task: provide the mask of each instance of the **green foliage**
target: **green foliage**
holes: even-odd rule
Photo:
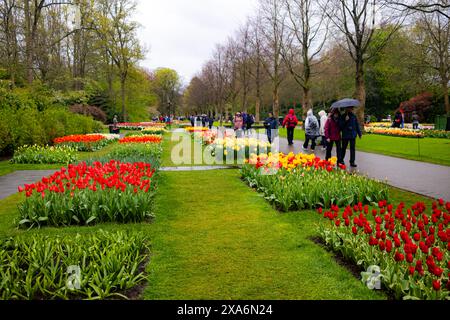
[[[79,235],[74,236],[52,237],[40,235],[34,235],[28,238],[20,237],[6,239],[0,242],[0,274],[2,280],[0,284],[0,299],[5,300],[65,299],[97,299],[114,298],[126,299],[125,292],[147,280],[140,267],[147,262],[149,247],[146,237],[140,233],[120,232],[110,233],[101,230],[94,235],[84,236]],[[81,276],[78,289],[71,290],[68,284],[69,276],[68,269],[71,265],[81,268]]]
[[[337,170],[330,172],[323,170],[308,170],[304,168],[299,168],[291,172],[284,169],[277,170],[274,174],[265,174],[254,166],[246,163],[241,170],[242,177],[249,185],[265,195],[266,199],[282,211],[300,210],[309,208],[324,207],[329,207],[333,204],[340,205],[353,205],[360,202],[367,203],[388,198],[388,190],[387,186],[379,182],[360,176],[348,173],[342,170]]]
[[[72,163],[76,161],[78,157],[77,156],[76,150],[70,147],[62,146],[58,146],[54,147],[46,146],[44,147],[36,145],[30,146],[25,145],[25,146],[20,147],[14,152],[14,156],[11,162],[17,164],[67,164]]]
[[[50,102],[51,98],[43,98],[44,94],[38,96],[32,89],[31,93],[22,89],[13,91],[9,91],[0,89],[0,154],[12,154],[14,150],[23,145],[31,145],[36,144],[40,145],[51,144],[54,139],[61,136],[72,134],[82,134],[102,131],[102,124],[88,117],[71,113],[65,108],[54,105]],[[43,105],[47,103],[50,105]]]
[[[162,149],[161,144],[153,143],[149,143],[147,144],[120,144],[115,147],[109,154],[100,158],[91,159],[90,162],[97,161],[104,163],[108,162],[112,160],[117,160],[123,162],[135,163],[136,162],[143,162],[151,164],[152,168],[159,168],[161,164]]]

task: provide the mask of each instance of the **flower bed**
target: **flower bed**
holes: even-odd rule
[[[119,232],[111,233],[100,230],[92,235],[73,235],[61,237],[53,237],[36,235],[6,239],[0,242],[0,276],[2,280],[0,288],[0,300],[83,299],[103,299],[110,298],[119,299],[128,298],[124,295],[129,290],[144,282],[147,278],[140,270],[148,260],[149,243],[145,236],[140,233]],[[77,266],[81,272],[81,276],[78,281],[69,282],[70,276],[69,266]]]
[[[28,146],[26,145],[19,148],[14,152],[14,156],[11,162],[17,164],[67,164],[75,162],[77,159],[77,154],[75,149],[71,147],[65,146],[37,146],[39,145]]]
[[[142,130],[146,128],[154,127],[159,128],[165,128],[166,126],[167,125],[163,123],[147,122],[138,122],[134,123],[128,122],[126,123],[121,123],[117,124],[117,127],[121,129],[128,130]]]
[[[104,163],[108,163],[112,160],[116,160],[122,162],[131,163],[142,162],[150,164],[152,168],[157,169],[160,167],[161,158],[162,154],[162,148],[161,144],[153,143],[146,143],[144,144],[134,143],[132,144],[120,144],[113,148],[111,152],[99,158],[92,159],[89,163],[93,163],[96,161]]]
[[[162,137],[159,135],[141,135],[137,136],[131,136],[123,138],[119,140],[119,143],[123,144],[140,143],[156,143],[158,144],[162,142]]]
[[[57,138],[54,140],[54,144],[58,145],[71,147],[78,151],[86,152],[90,152],[97,151],[101,149],[114,140],[107,139],[104,135],[98,134],[93,134],[91,135],[73,135]]]
[[[393,136],[401,137],[416,138],[423,138],[425,135],[421,131],[409,129],[389,128],[366,127],[365,127],[365,129],[366,133]]]
[[[312,155],[296,154],[291,154],[252,156],[241,170],[241,175],[244,181],[251,187],[264,194],[266,199],[281,211],[299,210],[307,208],[329,207],[333,204],[342,205],[352,205],[359,202],[368,203],[386,198],[388,194],[388,187],[382,183],[365,177],[347,173],[344,166],[336,169],[336,158],[326,161]]]
[[[216,139],[217,139],[218,135],[217,131],[207,130],[209,131],[194,132],[193,135],[194,140],[197,141],[201,142],[204,145],[208,145],[213,144]]]
[[[392,126],[392,122],[373,122],[371,123],[365,124],[366,127],[389,128],[393,127]],[[435,125],[433,124],[420,124],[419,126],[420,130],[433,130],[435,129]],[[411,123],[406,123],[405,125],[405,129],[413,129],[413,124]]]
[[[397,299],[450,299],[450,203],[444,204],[444,200],[439,200],[439,204],[435,202],[429,211],[423,203],[418,203],[407,210],[402,202],[396,208],[385,201],[380,201],[377,208],[371,209],[361,203],[353,207],[347,207],[343,210],[333,206],[328,212],[322,209],[317,210],[325,218],[330,220],[330,224],[319,226],[319,232],[321,237],[333,250],[341,253],[344,257],[353,261],[367,269],[371,266],[379,266],[381,275],[378,279],[386,288],[392,291]]]
[[[209,146],[211,154],[214,157],[218,160],[226,161],[230,159],[238,159],[243,158],[243,160],[247,159],[253,154],[268,154],[271,150],[271,145],[269,142],[265,141],[255,138],[249,138],[247,137],[243,138],[227,137],[225,138],[217,138],[214,143]]]
[[[205,127],[187,127],[185,128],[184,128],[186,132],[190,133],[199,132],[205,132],[209,131],[209,128]]]
[[[104,138],[108,140],[112,140],[112,141],[120,139],[120,134],[112,134],[100,133],[98,134],[87,134],[88,136],[91,135],[100,135],[104,137]]]
[[[163,127],[149,127],[142,130],[142,133],[148,135],[161,135],[167,132],[167,130]]]
[[[19,204],[19,226],[28,227],[36,227],[44,225],[53,226],[84,225],[105,222],[118,222],[123,223],[144,221],[152,216],[153,200],[155,189],[155,185],[152,178],[155,172],[149,163],[123,163],[113,160],[105,164],[95,161],[91,167],[84,162],[77,165],[70,165],[36,183],[19,187],[19,192],[25,193],[26,199]]]

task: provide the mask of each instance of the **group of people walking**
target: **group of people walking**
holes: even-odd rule
[[[191,115],[189,118],[191,125],[193,128],[196,124],[201,122],[202,126],[203,127],[207,127],[211,130],[213,126],[215,119],[213,116],[209,116],[205,115],[197,116]]]
[[[305,132],[305,141],[301,149],[307,151],[311,142],[311,150],[314,151],[316,147],[316,143],[317,139],[321,138],[320,144],[326,152],[326,160],[330,159],[332,155],[332,151],[334,146],[336,147],[336,154],[339,164],[345,165],[345,159],[347,148],[350,148],[350,167],[357,167],[356,162],[356,137],[362,138],[362,132],[357,118],[353,111],[353,108],[346,108],[342,114],[338,109],[334,109],[328,114],[323,110],[319,112],[319,119],[314,115],[313,110],[309,110],[304,124]],[[293,145],[294,130],[298,123],[298,120],[292,108],[283,121],[283,127],[287,127],[287,137],[289,145]]]
[[[237,137],[241,137],[245,132],[249,132],[252,128],[252,127],[255,122],[255,117],[251,114],[244,112],[236,112],[233,119],[233,124],[235,132]]]

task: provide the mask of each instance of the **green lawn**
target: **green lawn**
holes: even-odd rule
[[[105,224],[89,227],[47,228],[32,231],[18,230],[13,223],[17,216],[17,204],[24,195],[17,194],[0,201],[0,238],[25,234],[30,235],[38,233],[53,235],[64,234],[90,234],[102,229],[108,231],[125,230],[141,231],[147,234],[151,242],[151,260],[148,266],[149,282],[142,298],[149,299],[387,299],[383,293],[369,290],[344,267],[338,264],[331,253],[309,239],[316,235],[316,225],[327,222],[314,211],[293,212],[282,214],[273,209],[265,199],[241,182],[238,169],[198,172],[164,172],[160,174],[158,195],[156,199],[155,220],[151,223],[121,225],[117,224]],[[394,203],[404,200],[407,205],[420,200],[430,203],[428,199],[392,188],[391,197]],[[171,148],[166,135],[164,157],[168,161]]]
[[[357,150],[367,152],[387,155],[402,158],[438,164],[450,166],[450,139],[446,139],[428,138],[418,139],[398,137],[394,137],[371,134],[365,134],[362,139],[357,139]],[[305,133],[301,128],[296,128],[294,136],[295,140],[305,140]],[[280,131],[280,137],[287,138],[286,129],[281,128]],[[420,147],[420,155],[419,152],[419,145]]]

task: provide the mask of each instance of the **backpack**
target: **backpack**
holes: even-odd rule
[[[312,119],[314,118],[311,118],[309,122],[309,125],[310,129],[314,131],[317,130],[318,126],[317,128],[317,122]]]
[[[288,115],[287,127],[292,127],[293,125],[294,124],[295,124],[294,116],[292,115]]]

